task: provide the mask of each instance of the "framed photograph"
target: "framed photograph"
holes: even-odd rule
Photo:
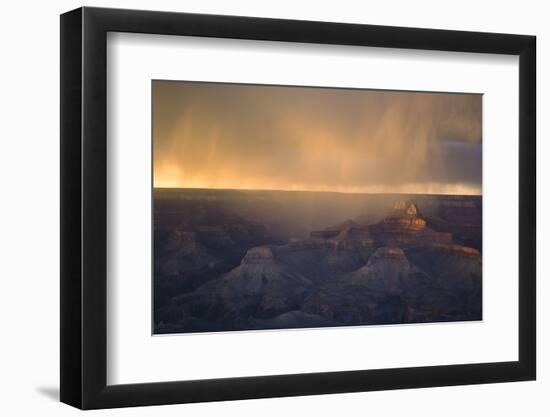
[[[534,380],[536,375],[536,251],[535,40],[533,36],[84,7],[61,15],[61,402],[86,409]]]

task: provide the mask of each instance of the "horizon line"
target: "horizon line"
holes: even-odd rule
[[[267,189],[251,188],[233,188],[211,187],[207,188],[201,187],[178,187],[152,186],[153,190],[206,190],[229,191],[244,191],[251,192],[258,191],[281,192],[297,192],[320,193],[356,194],[363,195],[420,195],[443,196],[461,196],[482,197],[482,193],[476,194],[459,194],[453,193],[413,192],[361,192],[347,191],[349,192],[342,191],[299,189],[273,189],[265,188]]]

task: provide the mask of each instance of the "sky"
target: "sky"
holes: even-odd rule
[[[481,194],[482,165],[482,95],[412,92],[379,90],[277,86],[171,81],[153,81],[153,170],[155,187],[292,190],[383,193]]]

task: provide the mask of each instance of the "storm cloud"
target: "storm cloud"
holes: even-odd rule
[[[154,183],[156,187],[180,187],[341,191],[346,192],[393,192],[481,194],[482,96],[477,94],[426,93],[353,89],[294,87],[189,82],[153,81],[153,121]]]

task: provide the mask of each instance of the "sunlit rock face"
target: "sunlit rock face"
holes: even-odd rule
[[[420,220],[420,214],[417,207],[415,202],[411,200],[400,200],[393,205],[393,209],[388,215],[386,221],[391,221],[391,219],[401,219]]]
[[[420,212],[415,202],[411,200],[399,200],[382,220],[377,223],[369,225],[362,225],[352,221],[345,222],[339,227],[335,227],[320,231],[311,232],[311,238],[325,239],[337,249],[351,249],[355,247],[378,247],[382,246],[413,247],[421,246],[431,243],[452,243],[452,234],[443,232],[437,232],[427,226],[427,221],[421,217]]]
[[[381,223],[389,228],[400,228],[415,231],[423,230],[426,226],[426,221],[421,217],[416,204],[411,200],[401,200],[396,202],[392,210]]]

